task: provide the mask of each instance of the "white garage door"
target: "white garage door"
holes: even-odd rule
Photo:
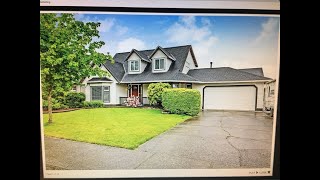
[[[256,88],[253,86],[233,86],[231,87],[206,87],[204,90],[204,109],[230,110],[238,110],[253,111],[255,110],[256,98]]]

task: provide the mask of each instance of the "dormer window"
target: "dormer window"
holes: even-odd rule
[[[132,71],[136,72],[139,71],[139,61],[137,60],[130,60],[129,63],[129,68],[130,66],[129,70]]]
[[[165,70],[165,59],[163,58],[156,58],[158,59],[154,59],[154,70],[162,71]]]

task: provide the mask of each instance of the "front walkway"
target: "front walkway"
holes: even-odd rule
[[[271,155],[272,119],[266,116],[262,113],[249,112],[221,111],[204,111],[196,118],[187,121],[150,140],[134,150],[104,146],[67,140],[45,137],[45,146],[46,166],[47,170],[59,169],[76,170],[98,170],[121,169],[187,169],[232,168],[266,168],[270,167]]]

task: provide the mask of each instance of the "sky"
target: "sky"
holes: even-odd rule
[[[192,45],[199,68],[206,68],[210,67],[210,62],[213,62],[213,67],[251,68],[262,67],[266,77],[277,78],[278,37],[280,21],[280,17],[244,16],[201,16],[179,15],[141,15],[119,14],[75,14],[75,19],[85,22],[101,22],[99,29],[100,39],[106,43],[99,51],[105,53],[109,52],[113,55],[119,52],[130,52],[133,48],[138,50],[155,49],[158,45],[164,48],[169,47],[187,45]]]

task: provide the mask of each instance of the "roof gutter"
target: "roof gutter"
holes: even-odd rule
[[[197,82],[200,84],[205,84],[209,83],[214,84],[231,83],[258,83],[267,82],[271,80],[253,80],[251,81],[221,81],[207,82]]]
[[[245,81],[222,81],[208,82],[194,81],[190,81],[174,80],[158,80],[156,81],[131,81],[133,82],[126,81],[122,81],[119,83],[149,83],[166,82],[183,82],[190,83],[207,84],[215,84],[232,83],[261,83],[270,81],[268,80],[261,80]]]
[[[113,81],[88,81],[87,84],[98,83],[109,83]]]
[[[271,83],[276,81],[276,79],[274,79],[269,81],[266,83]]]
[[[179,82],[194,83],[199,83],[199,81],[189,81],[175,80],[158,80],[154,81],[134,81],[130,82],[126,81],[122,81],[119,83],[150,83],[165,82]]]

